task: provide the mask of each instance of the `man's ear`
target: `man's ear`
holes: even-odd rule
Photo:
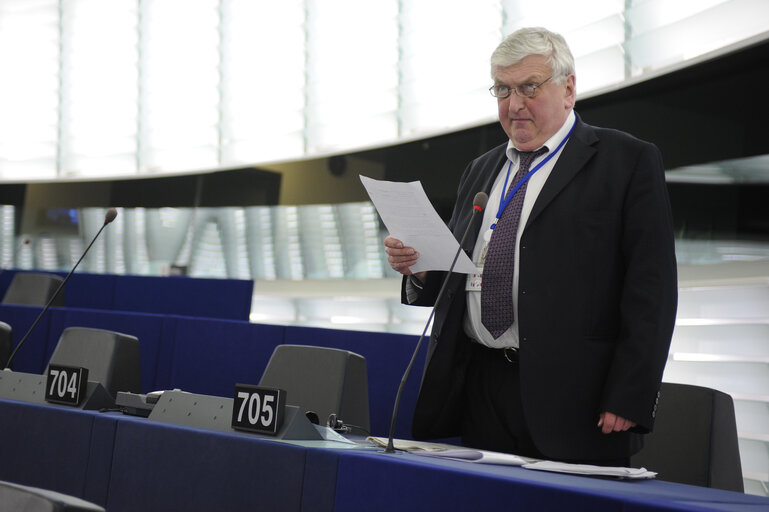
[[[564,92],[564,106],[566,110],[570,110],[574,107],[576,99],[576,76],[572,73],[567,76],[564,82],[565,87]]]

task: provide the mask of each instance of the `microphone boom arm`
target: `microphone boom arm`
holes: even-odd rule
[[[476,214],[484,209],[488,198],[487,194],[480,192],[474,197],[474,204],[472,216],[464,232],[455,255],[445,278],[439,291],[434,305],[429,316],[424,329],[417,343],[409,363],[401,380],[396,396],[387,445],[383,453],[394,453],[394,432],[402,393],[420,349],[422,342],[431,323],[436,309],[442,299],[451,274],[464,244],[474,222]]]
[[[11,363],[19,350],[22,347],[45,313],[49,308],[78,266],[84,258],[96,240],[107,225],[115,219],[118,211],[111,207],[106,214],[104,223],[89,244],[69,273],[61,283],[43,308],[38,316],[14,350],[9,357],[6,363],[5,370],[10,370]]]

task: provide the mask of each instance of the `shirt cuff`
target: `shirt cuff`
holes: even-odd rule
[[[409,275],[407,280],[405,289],[406,293],[406,298],[409,304],[412,304],[417,301],[420,293],[424,288],[424,284],[417,278],[413,275]]]

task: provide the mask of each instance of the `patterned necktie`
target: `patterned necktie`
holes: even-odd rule
[[[503,334],[513,322],[513,282],[514,260],[518,227],[528,181],[526,181],[514,195],[498,220],[489,243],[482,273],[481,302],[481,317],[482,323],[495,339]],[[519,168],[508,189],[506,196],[527,173],[531,162],[540,155],[549,151],[545,146],[534,152],[519,152]]]

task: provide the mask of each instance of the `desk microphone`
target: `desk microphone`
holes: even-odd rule
[[[384,451],[386,453],[394,453],[394,433],[401,396],[407,380],[409,376],[427,330],[433,318],[435,311],[443,296],[454,267],[467,237],[471,230],[471,228],[476,222],[477,215],[485,209],[488,199],[488,195],[483,192],[478,192],[475,196],[473,202],[473,209],[471,218],[468,223],[460,242],[456,253],[449,269],[444,279],[435,301],[434,305],[408,365],[401,380],[397,393],[394,406],[387,446]]]
[[[28,330],[8,359],[6,363],[5,370],[10,371],[11,364],[16,354],[26,341],[41,319],[56,298],[80,263],[86,255],[94,243],[105,227],[115,219],[118,211],[114,208],[110,208],[105,215],[105,219],[103,224],[81,256],[72,269],[58,287],[40,313],[37,318]]]

